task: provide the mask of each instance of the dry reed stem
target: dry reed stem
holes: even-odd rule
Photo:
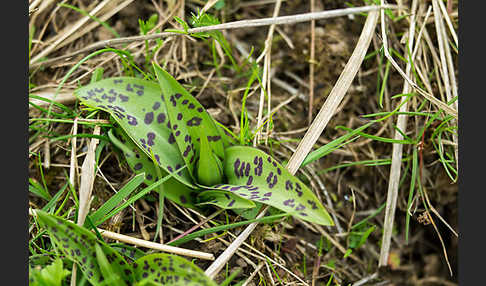
[[[140,247],[144,247],[165,252],[172,253],[184,256],[193,257],[208,260],[214,260],[213,254],[204,252],[186,249],[167,245],[148,241],[142,239],[136,238],[121,234],[98,228],[97,228],[101,235],[107,238],[120,241],[126,243],[135,245]]]
[[[47,91],[35,92],[33,94],[66,105],[71,104],[75,102],[76,98],[73,94],[72,91],[61,90],[56,97],[56,91],[54,90],[45,90]],[[42,107],[48,107],[50,104],[50,102],[45,101],[33,98],[29,98],[29,102]],[[29,105],[29,109],[35,108],[31,105]]]
[[[392,160],[390,170],[389,180],[385,212],[385,216],[383,228],[383,234],[379,260],[379,266],[386,266],[388,262],[388,257],[389,253],[396,206],[398,195],[402,158],[403,145],[399,143],[394,143],[392,149]],[[417,0],[412,1],[412,8],[411,15],[408,38],[408,51],[413,51],[413,44],[415,32],[416,14],[418,4]],[[405,132],[407,121],[407,115],[402,114],[398,115],[396,124],[398,131],[395,131],[394,140],[403,140],[403,135],[398,130]],[[385,54],[387,53],[388,48],[386,32],[386,25],[384,13],[381,13],[381,21],[382,35]],[[407,97],[402,97],[401,102],[400,112],[406,112],[408,109]],[[411,85],[405,79],[402,92],[404,94],[411,92]],[[413,58],[407,62],[406,71],[406,77],[410,77],[411,67],[411,62]]]
[[[267,94],[268,101],[267,103],[269,111],[268,114],[270,117],[270,111],[271,103],[270,105],[271,95],[271,82],[270,78],[271,70],[271,50],[273,35],[275,28],[275,24],[272,24],[269,29],[267,35],[265,42],[265,46],[263,51],[256,61],[258,64],[264,57],[263,71],[262,80],[262,84],[260,88],[260,97],[258,113],[257,118],[257,132],[254,138],[253,145],[256,146],[258,142],[261,138],[263,119],[263,113],[265,93]],[[274,8],[273,15],[273,19],[277,18],[281,5],[281,0],[277,0]],[[267,124],[267,136],[268,134],[268,128],[269,124]]]
[[[90,20],[90,16],[86,16],[82,18],[77,22],[69,29],[64,33],[58,37],[55,41],[46,48],[42,50],[39,54],[35,55],[31,60],[31,62],[35,62],[42,58],[46,56],[50,53],[55,50],[58,45],[76,31],[83,25]],[[89,13],[89,15],[93,16],[97,14],[101,9],[113,0],[105,0],[100,3],[92,10]]]
[[[357,45],[331,93],[311,126],[305,135],[296,151],[290,159],[286,167],[291,174],[295,174],[304,159],[310,151],[313,145],[322,132],[329,119],[325,122],[320,119],[326,115],[323,111],[330,112],[329,117],[333,115],[333,112],[337,107],[341,100],[336,100],[335,96],[342,98],[349,87],[360,66],[365,55],[375,28],[379,14],[375,9],[369,13],[366,21],[359,39]],[[256,227],[258,223],[252,223],[246,227],[243,231],[217,259],[207,268],[205,272],[209,277],[214,278],[217,274]],[[256,218],[260,218],[264,216],[269,207],[265,206]],[[330,108],[325,105],[330,99],[334,99],[333,103]]]
[[[78,118],[77,116],[74,120],[73,127],[72,126],[73,130],[72,132],[73,136],[71,139],[71,148],[70,169],[70,173],[69,177],[70,183],[74,189],[76,185],[75,177],[76,173],[76,171],[78,166],[76,154],[77,146],[77,142],[76,138],[78,127]]]
[[[82,165],[81,172],[81,179],[79,189],[79,204],[78,217],[77,224],[82,226],[89,211],[89,208],[95,175],[96,164],[95,159],[95,154],[96,148],[100,139],[92,138],[90,142],[86,156]],[[100,135],[100,126],[96,125],[94,128],[93,135]]]
[[[440,62],[442,71],[442,77],[444,82],[447,101],[450,102],[454,98],[458,96],[457,91],[457,87],[454,72],[454,68],[451,55],[444,24],[442,20],[439,5],[437,0],[433,0],[432,4],[434,12],[434,18],[439,49]],[[455,153],[456,165],[457,168],[458,160],[458,148],[456,145],[454,148]],[[453,134],[453,140],[456,144],[458,142],[458,138],[457,134]],[[458,99],[453,103],[456,110],[458,109]],[[456,120],[452,120],[451,123],[456,125]]]
[[[275,18],[269,18],[249,20],[244,20],[209,26],[187,29],[189,34],[193,33],[204,32],[215,30],[219,30],[243,28],[263,26],[275,24],[290,24],[337,17],[383,9],[395,9],[396,5],[375,6],[373,5],[354,8],[336,9],[334,10],[300,14],[288,16],[283,16]],[[177,36],[182,34],[170,32],[164,32],[155,34],[140,36],[135,36],[113,39],[97,42],[70,54],[54,58],[41,62],[34,62],[39,59],[30,59],[29,70],[42,65],[46,66],[64,59],[70,58],[79,54],[88,52],[109,46],[115,46],[127,43],[158,39],[173,36]]]
[[[311,20],[311,32],[310,49],[309,72],[309,102],[308,121],[309,126],[312,122],[313,107],[314,97],[314,78],[315,56],[315,20]],[[310,3],[310,7],[311,13],[316,11],[315,10],[315,0],[311,0]]]
[[[102,9],[99,13],[105,13],[98,17],[99,20],[105,22],[121,10],[133,2],[135,0],[126,0],[121,3],[117,3],[121,0],[116,0],[111,3]],[[85,35],[101,24],[97,21],[95,21],[90,23],[70,36],[64,41],[57,46],[56,49],[57,50],[69,44]]]
[[[294,172],[297,170],[315,143],[322,133],[330,119],[334,114],[345,95],[358,71],[365,56],[376,26],[378,15],[376,11],[369,12],[369,14],[358,41],[354,50],[347,63],[330,93],[308,130],[299,144],[295,152],[290,159],[287,168]]]

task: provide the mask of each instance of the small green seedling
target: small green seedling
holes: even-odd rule
[[[116,132],[120,140],[112,140],[124,153],[131,168],[137,173],[145,172],[147,183],[156,181],[156,168],[160,168],[166,174],[172,174],[173,178],[164,183],[164,191],[167,197],[177,203],[191,207],[204,204],[212,204],[225,208],[247,209],[255,207],[255,202],[269,205],[307,221],[325,225],[333,225],[333,221],[318,199],[307,186],[269,155],[258,149],[245,146],[232,146],[228,136],[199,102],[170,75],[155,63],[153,67],[159,83],[129,77],[108,78],[94,82],[75,91],[75,95],[87,106],[109,112],[120,127]]]

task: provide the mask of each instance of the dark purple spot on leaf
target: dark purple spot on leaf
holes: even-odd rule
[[[149,112],[145,114],[145,116],[144,121],[146,125],[151,124],[154,118],[154,114],[153,112]]]
[[[305,209],[305,206],[299,203],[299,204],[295,209],[296,211],[300,211]]]
[[[186,148],[183,153],[183,156],[186,157],[187,157],[189,153],[191,150],[191,146],[189,145],[187,146],[186,147]]]
[[[240,160],[239,158],[235,161],[234,166],[234,171],[237,178],[239,178],[238,168],[240,164]]]
[[[177,120],[182,120],[183,116],[182,113],[178,113],[177,118]]]
[[[247,185],[251,185],[253,181],[253,176],[249,176],[247,181],[246,184]]]
[[[127,118],[128,122],[127,122],[129,125],[136,126],[138,123],[136,118],[130,115],[127,115]]]
[[[142,169],[143,166],[142,163],[138,163],[134,165],[134,170],[138,170]]]
[[[155,133],[151,132],[150,131],[147,135],[147,143],[149,146],[153,146],[154,144],[154,140],[156,136]]]
[[[285,201],[282,203],[286,206],[294,207],[294,199],[289,199]]]
[[[204,108],[200,107],[196,110],[201,113],[203,112],[203,109]]]
[[[187,126],[199,126],[202,120],[202,118],[196,116],[191,119],[187,121]]]
[[[232,200],[228,205],[228,207],[231,207],[235,202],[235,200]]]
[[[153,110],[157,110],[160,106],[161,105],[160,102],[155,102],[152,108]]]
[[[163,113],[159,113],[161,114],[158,114],[157,118],[157,122],[160,123],[164,123],[165,119],[166,119],[166,115]]]
[[[192,109],[196,107],[195,106],[193,103],[191,103],[188,105],[188,109]]]
[[[175,143],[176,141],[174,135],[171,133],[168,139],[168,143],[171,144]]]
[[[129,99],[129,97],[121,94],[118,94],[119,97],[122,102],[127,102]]]

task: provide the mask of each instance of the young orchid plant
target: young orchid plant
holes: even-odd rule
[[[163,185],[164,196],[181,205],[194,208],[206,204],[211,204],[227,209],[250,209],[260,203],[269,205],[304,220],[323,225],[334,225],[331,217],[310,189],[272,157],[261,150],[251,147],[234,145],[232,139],[216,122],[199,102],[170,75],[158,65],[153,64],[158,83],[131,77],[123,77],[109,78],[93,82],[75,91],[75,95],[87,106],[108,112],[119,126],[110,133],[111,141],[123,152],[130,167],[136,173],[145,173],[145,184],[151,184],[166,176],[171,176]]]

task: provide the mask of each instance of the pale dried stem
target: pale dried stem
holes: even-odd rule
[[[451,277],[453,276],[452,268],[451,267],[448,257],[447,253],[447,249],[440,233],[436,225],[434,220],[428,211],[427,209],[426,213],[438,236],[441,243],[444,255]],[[428,200],[427,194],[425,188],[424,188],[423,192],[424,194],[427,199],[428,204],[430,207],[430,203]],[[424,202],[425,205],[425,202],[423,198],[422,198]]]
[[[438,1],[439,6],[441,10],[443,16],[448,26],[450,32],[454,40],[456,47],[458,47],[458,38],[450,18],[449,14],[446,9],[442,1]]]
[[[309,72],[309,103],[308,120],[308,124],[311,124],[312,120],[313,107],[314,95],[314,78],[315,56],[315,20],[311,20],[311,32],[310,49]],[[310,8],[311,12],[315,12],[315,0],[311,0],[310,3]]]
[[[263,113],[265,94],[266,92],[268,100],[267,103],[269,111],[268,113],[269,117],[270,115],[271,86],[270,88],[271,82],[270,78],[271,70],[271,50],[273,35],[275,28],[275,24],[272,24],[269,29],[265,43],[264,51],[261,54],[257,59],[256,62],[260,62],[263,57],[264,59],[263,67],[262,84],[260,94],[259,106],[257,118],[257,132],[255,135],[253,145],[256,146],[258,141],[261,139],[261,127],[263,123],[262,116],[263,118]],[[281,5],[281,0],[278,0],[275,5],[273,13],[273,19],[277,18]],[[267,124],[267,135],[268,133],[268,128],[269,124]]]
[[[441,17],[441,13],[439,13],[439,7],[440,5],[437,0],[432,1],[434,12],[434,17],[437,36],[438,41],[439,45],[439,50],[440,60],[442,68],[442,77],[444,81],[445,88],[447,100],[450,102],[453,98],[457,98],[453,104],[456,110],[458,109],[458,97],[457,87],[454,70],[454,65],[452,59],[449,43],[448,42],[444,24]],[[458,146],[454,147],[456,163],[456,169],[458,165]],[[453,142],[458,143],[458,138],[457,134],[452,134]],[[456,120],[452,120],[451,123],[455,125],[457,124]]]
[[[362,63],[376,26],[378,15],[379,15],[377,11],[370,12],[357,44],[352,54],[334,86],[310,127],[299,144],[295,152],[290,159],[287,168],[293,173],[297,170],[315,143],[322,133],[330,119],[334,114],[349,88]]]
[[[241,286],[248,286],[248,285],[256,275],[261,269],[264,265],[264,262],[260,262],[257,267],[250,275],[246,280]]]
[[[349,87],[365,55],[379,16],[378,11],[371,11],[368,16],[362,32],[358,41],[358,43],[335,86],[328,97],[327,103],[330,98],[334,98],[337,96],[342,98]],[[304,159],[310,151],[313,145],[322,132],[329,119],[324,122],[320,119],[324,116],[324,105],[299,145],[296,151],[290,159],[286,167],[291,174],[295,174]],[[205,272],[209,277],[214,278],[241,245],[256,227],[258,223],[252,223],[246,227],[243,231],[217,259],[207,268]],[[265,206],[257,217],[260,218],[264,216],[269,207]],[[334,99],[331,110],[335,109],[341,100]]]
[[[144,247],[165,252],[172,253],[184,256],[193,257],[208,260],[214,260],[213,254],[209,253],[181,248],[167,245],[136,238],[98,228],[98,230],[102,236],[108,238],[126,243],[135,245],[140,247]]]
[[[42,58],[46,56],[54,50],[55,50],[57,46],[75,32],[87,22],[90,20],[90,16],[86,16],[82,18],[76,23],[67,31],[58,37],[56,41],[55,41],[50,45],[46,48],[44,49],[38,54],[31,59],[31,62],[35,62]],[[92,10],[89,13],[89,15],[93,16],[97,14],[101,9],[113,0],[105,0],[100,3]]]
[[[76,185],[75,177],[76,173],[76,171],[78,166],[76,154],[77,146],[77,142],[76,138],[78,126],[78,120],[77,116],[74,120],[72,134],[73,132],[73,136],[71,139],[71,150],[70,169],[70,173],[69,177],[70,183],[71,184],[74,189]]]
[[[390,170],[389,181],[386,204],[382,241],[379,260],[379,266],[387,266],[389,253],[395,213],[398,194],[398,189],[401,169],[403,145],[399,143],[394,143],[392,149],[392,160]],[[415,19],[418,4],[418,0],[413,0],[412,6],[408,38],[408,51],[413,51],[413,46],[415,31],[416,17]],[[386,26],[385,15],[382,10],[381,17],[381,24],[384,52],[388,60],[393,61],[388,52],[388,39],[386,33]],[[407,115],[402,114],[397,116],[397,121],[396,125],[398,130],[406,131]],[[407,97],[402,97],[401,102],[402,105],[399,111],[405,113],[408,109]],[[404,94],[409,93],[411,89],[410,81],[405,80],[402,92]],[[407,62],[405,78],[410,77],[411,67],[411,62],[414,59],[412,58]],[[395,131],[394,140],[403,140],[403,136],[400,132]]]
[[[378,10],[384,8],[391,9],[395,9],[396,5],[386,5],[384,6],[368,6],[353,8],[338,9],[334,10],[300,14],[289,16],[283,16],[275,18],[269,18],[249,20],[244,20],[209,26],[194,28],[188,30],[189,34],[193,33],[204,32],[215,30],[219,30],[243,28],[265,26],[275,24],[291,24],[316,20],[325,19]],[[94,43],[82,49],[67,55],[62,56],[50,59],[43,62],[35,62],[35,60],[31,60],[31,64],[29,64],[29,69],[37,67],[41,65],[48,65],[63,59],[67,59],[79,54],[88,52],[109,46],[115,46],[127,43],[158,39],[173,36],[177,36],[182,34],[170,32],[159,33],[141,36],[134,36],[107,40]]]
[[[77,225],[83,225],[86,217],[89,211],[89,208],[95,175],[96,168],[95,155],[96,148],[100,139],[92,138],[88,147],[88,150],[82,166],[81,173],[81,180],[79,188],[79,205]],[[100,126],[96,125],[94,128],[93,135],[100,135]]]
[[[121,3],[117,3],[122,0],[113,0],[110,4],[103,8],[103,10],[99,12],[104,14],[98,17],[100,21],[106,21],[121,10],[133,2],[135,0],[126,0]],[[101,24],[97,21],[87,24],[84,28],[80,29],[66,39],[56,47],[56,51],[57,50],[69,44],[85,35]]]

